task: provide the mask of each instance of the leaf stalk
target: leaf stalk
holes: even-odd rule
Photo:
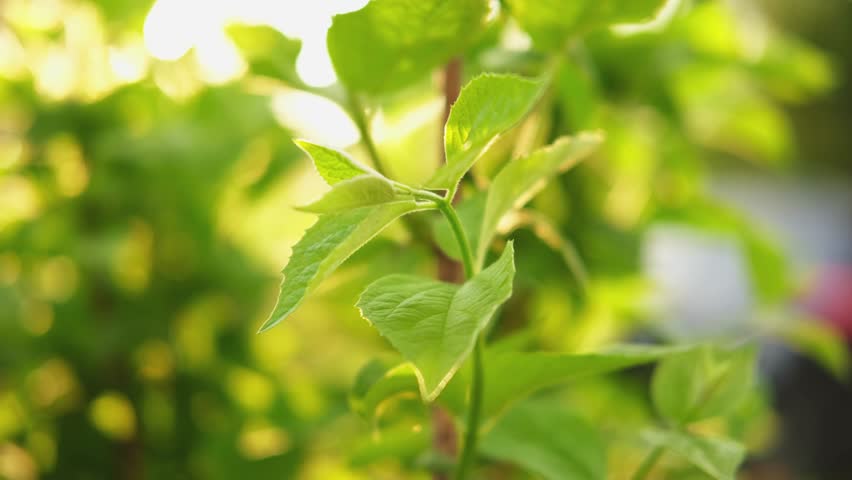
[[[644,480],[662,456],[664,452],[664,447],[661,446],[657,446],[648,454],[632,477],[632,480]]]

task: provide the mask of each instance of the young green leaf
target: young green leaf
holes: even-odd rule
[[[422,397],[428,401],[434,400],[472,350],[479,333],[483,330],[498,307],[511,296],[514,273],[513,248],[511,241],[499,259],[461,286],[409,275],[390,275],[379,280],[367,287],[357,304],[364,318],[376,327],[406,359],[414,364]]]
[[[491,458],[516,464],[549,480],[598,480],[606,478],[606,458],[604,445],[597,431],[584,420],[568,411],[562,406],[546,402],[523,402],[512,409],[482,438],[481,449],[483,454]]]
[[[657,367],[652,382],[652,395],[654,403],[660,415],[675,425],[681,425],[724,414],[734,409],[753,385],[756,353],[755,349],[747,347],[728,351],[708,346],[703,346],[668,358]]]
[[[293,312],[301,303],[306,295],[313,290],[351,255],[398,217],[425,208],[412,201],[407,202],[396,202],[383,205],[357,208],[340,213],[321,216],[294,247],[290,260],[283,271],[284,276],[278,301],[271,315],[260,329],[261,332],[272,328]]]
[[[539,389],[583,377],[603,374],[647,363],[683,350],[679,347],[621,346],[597,353],[577,354],[506,352],[488,353],[484,362],[487,366],[484,382],[484,393],[483,418],[487,418],[500,414],[506,407]]]
[[[391,183],[382,177],[370,175],[362,175],[341,181],[333,186],[331,190],[318,200],[306,206],[298,207],[301,211],[315,213],[335,213],[360,207],[376,205],[403,200],[396,195]]]
[[[521,207],[543,188],[546,182],[559,173],[565,171],[594,150],[602,141],[602,134],[585,132],[573,137],[561,137],[552,144],[537,150],[528,156],[508,163],[498,174],[489,188],[478,243],[473,245],[478,262],[483,261],[489,245],[503,216],[514,208]]]
[[[738,468],[744,459],[746,451],[743,445],[728,439],[699,437],[676,431],[665,431],[654,429],[642,431],[643,440],[656,447],[662,447],[681,457],[715,480],[735,480]]]
[[[496,137],[513,126],[526,116],[533,107],[545,89],[546,82],[541,80],[532,80],[510,75],[483,74],[474,79],[464,87],[452,108],[446,124],[444,136],[445,140],[446,164],[426,183],[429,188],[454,190],[460,180],[476,161],[479,156]]]
[[[311,157],[317,171],[328,184],[332,186],[342,181],[366,174],[370,174],[376,176],[380,175],[371,169],[358,163],[345,154],[336,150],[315,144],[302,140],[294,140],[295,143]]]
[[[351,89],[372,94],[386,93],[414,82],[462,51],[484,26],[489,4],[486,0],[457,0],[450,2],[443,0],[373,0],[360,10],[342,15],[335,16],[327,37],[328,50],[336,72],[342,83]]]

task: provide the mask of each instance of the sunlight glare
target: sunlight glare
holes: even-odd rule
[[[196,44],[195,51],[202,79],[208,83],[215,85],[223,84],[242,76],[247,69],[246,63],[232,41],[220,31],[210,31]]]
[[[176,60],[183,56],[192,48],[197,32],[191,25],[195,25],[195,21],[187,21],[198,16],[198,5],[192,0],[157,0],[146,17],[143,29],[145,45],[153,57],[162,60]]]
[[[317,95],[301,91],[291,90],[286,90],[273,96],[271,107],[277,121],[283,126],[293,131],[295,136],[307,138],[314,142],[334,148],[343,149],[356,143],[360,137],[357,128],[350,118],[339,105],[328,99]]]

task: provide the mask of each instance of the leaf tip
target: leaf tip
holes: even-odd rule
[[[292,140],[295,145],[307,153],[307,149],[312,145],[314,145],[312,143],[302,138],[293,138]]]
[[[277,325],[284,318],[275,318],[271,317],[265,321],[257,331],[256,334],[261,334],[271,329]]]

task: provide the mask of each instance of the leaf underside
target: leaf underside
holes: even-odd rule
[[[407,201],[357,208],[339,213],[320,216],[318,220],[304,235],[294,247],[290,260],[283,271],[284,277],[277,303],[271,315],[258,331],[263,332],[275,326],[296,310],[306,296],[341,265],[348,257],[399,217],[424,208],[413,201]]]

